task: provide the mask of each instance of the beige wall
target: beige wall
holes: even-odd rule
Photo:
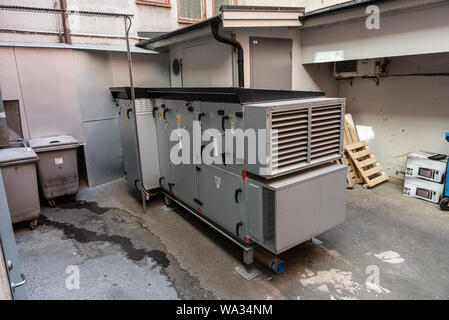
[[[449,145],[444,138],[445,132],[449,130],[449,76],[393,76],[381,79],[378,87],[372,79],[355,79],[352,87],[347,81],[339,81],[339,96],[347,98],[347,111],[352,113],[362,139],[366,139],[383,166],[390,175],[402,178],[406,159],[403,154],[418,150],[422,150],[449,154]],[[449,72],[449,54],[434,54],[393,58],[389,69],[391,75],[403,75],[417,73]]]
[[[292,63],[293,67],[292,78],[292,90],[317,91],[324,91],[329,96],[335,96],[337,93],[337,85],[330,73],[332,68],[330,64],[313,65],[305,66],[301,63],[300,36],[300,31],[287,28],[242,28],[236,30],[236,38],[240,43],[244,50],[244,62],[245,86],[250,88],[251,79],[250,56],[250,48],[249,37],[287,38],[292,40]]]
[[[166,32],[180,28],[187,25],[178,22],[177,0],[170,0],[171,7],[165,7],[150,5],[137,4],[135,0],[108,0],[101,1],[79,0],[67,0],[68,9],[133,14],[133,21],[130,33],[132,42],[138,42],[137,32]],[[29,13],[6,11],[0,11],[0,41],[33,42],[58,43],[63,29],[60,15]],[[124,45],[123,40],[118,37],[124,37],[124,27],[122,19],[90,17],[70,16],[70,25],[73,43],[104,44]],[[252,5],[277,6],[288,6],[305,7],[307,11],[313,10],[343,2],[348,0],[238,0],[237,4]],[[26,4],[21,0],[2,0],[2,4],[9,5],[27,5],[45,8],[59,8],[59,0],[36,0]],[[208,18],[213,15],[213,0],[206,0],[206,13]],[[6,29],[13,29],[17,31],[32,31],[45,32],[48,34],[34,33],[6,32]],[[102,37],[95,37],[95,35],[102,35]]]

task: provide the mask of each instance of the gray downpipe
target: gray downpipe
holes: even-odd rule
[[[211,24],[211,29],[213,37],[219,42],[221,42],[232,46],[237,50],[238,58],[237,56],[238,72],[238,83],[239,87],[244,87],[244,64],[243,49],[240,43],[234,39],[225,37],[220,34],[219,31],[220,22],[218,21],[213,21]]]

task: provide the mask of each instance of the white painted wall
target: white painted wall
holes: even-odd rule
[[[449,130],[449,76],[395,76],[380,79],[380,85],[376,86],[375,82],[370,79],[355,79],[352,87],[346,81],[339,81],[338,88],[338,95],[347,98],[347,111],[352,113],[356,125],[367,127],[357,129],[363,140],[371,135],[364,134],[364,130],[373,131],[373,136],[367,140],[370,146],[386,170],[390,175],[402,178],[406,159],[403,154],[418,150],[422,150],[449,154],[449,145],[444,138],[445,132]],[[449,72],[449,54],[433,54],[393,58],[390,67],[390,74],[432,73]]]
[[[233,66],[233,49],[231,46],[221,43],[211,37],[207,38],[175,46],[170,49],[170,66],[175,59],[182,59],[182,84],[181,81],[181,75],[175,76],[171,71],[171,81],[172,87],[181,87],[183,82],[183,87],[228,87],[237,86],[234,75]]]
[[[304,66],[301,62],[302,61],[300,43],[301,45],[301,34],[299,30],[286,28],[240,28],[235,30],[236,34],[236,38],[240,43],[244,50],[244,62],[245,86],[250,87],[251,80],[250,55],[250,48],[249,37],[281,38],[292,39],[292,63],[293,67],[292,78],[292,90],[317,91],[324,91],[329,96],[335,96],[337,92],[337,85],[329,75],[332,67],[328,64]]]
[[[244,5],[248,5],[271,6],[285,6],[300,7],[304,7],[306,11],[310,11],[349,1],[347,0],[279,0],[275,1],[271,0],[239,0],[238,3]]]

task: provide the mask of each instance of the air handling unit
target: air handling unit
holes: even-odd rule
[[[236,88],[137,88],[136,99],[151,99],[151,126],[155,125],[156,144],[141,144],[141,148],[150,148],[159,160],[159,184],[167,200],[174,201],[242,248],[245,263],[252,263],[253,248],[261,246],[273,254],[278,254],[330,229],[343,221],[345,217],[345,199],[346,167],[332,162],[342,156],[345,98],[325,98],[322,93],[312,92],[248,89]],[[111,92],[119,103],[130,100],[129,88],[112,88]],[[170,154],[178,147],[179,154],[190,150],[189,163],[176,164]],[[207,141],[203,141],[195,147],[194,135],[198,126],[201,134],[213,132]],[[242,145],[230,138],[239,130],[246,135]],[[257,147],[257,162],[250,161],[255,144]],[[189,134],[188,140],[178,135],[178,128]],[[253,142],[249,136],[252,130],[258,138]],[[142,167],[154,165],[142,160]],[[207,163],[206,158],[213,158],[215,163]]]

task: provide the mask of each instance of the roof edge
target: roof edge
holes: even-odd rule
[[[391,1],[395,1],[393,0],[354,0],[346,2],[327,7],[315,10],[308,12],[306,12],[303,16],[299,17],[300,20],[304,20],[308,18],[329,14],[340,13],[338,12],[354,9],[360,7],[377,3]]]
[[[223,5],[220,7],[220,11],[226,10],[227,11],[246,11],[267,12],[305,12],[305,8],[303,7],[290,7],[268,6],[261,6],[239,5]]]
[[[183,28],[177,29],[173,31],[163,34],[157,37],[142,41],[136,44],[137,47],[141,48],[145,48],[146,45],[158,42],[159,41],[167,39],[175,36],[184,34],[190,32],[194,30],[200,29],[209,25],[213,22],[216,21],[220,21],[221,19],[221,15],[217,15],[217,16],[212,17],[203,21],[193,24]]]

